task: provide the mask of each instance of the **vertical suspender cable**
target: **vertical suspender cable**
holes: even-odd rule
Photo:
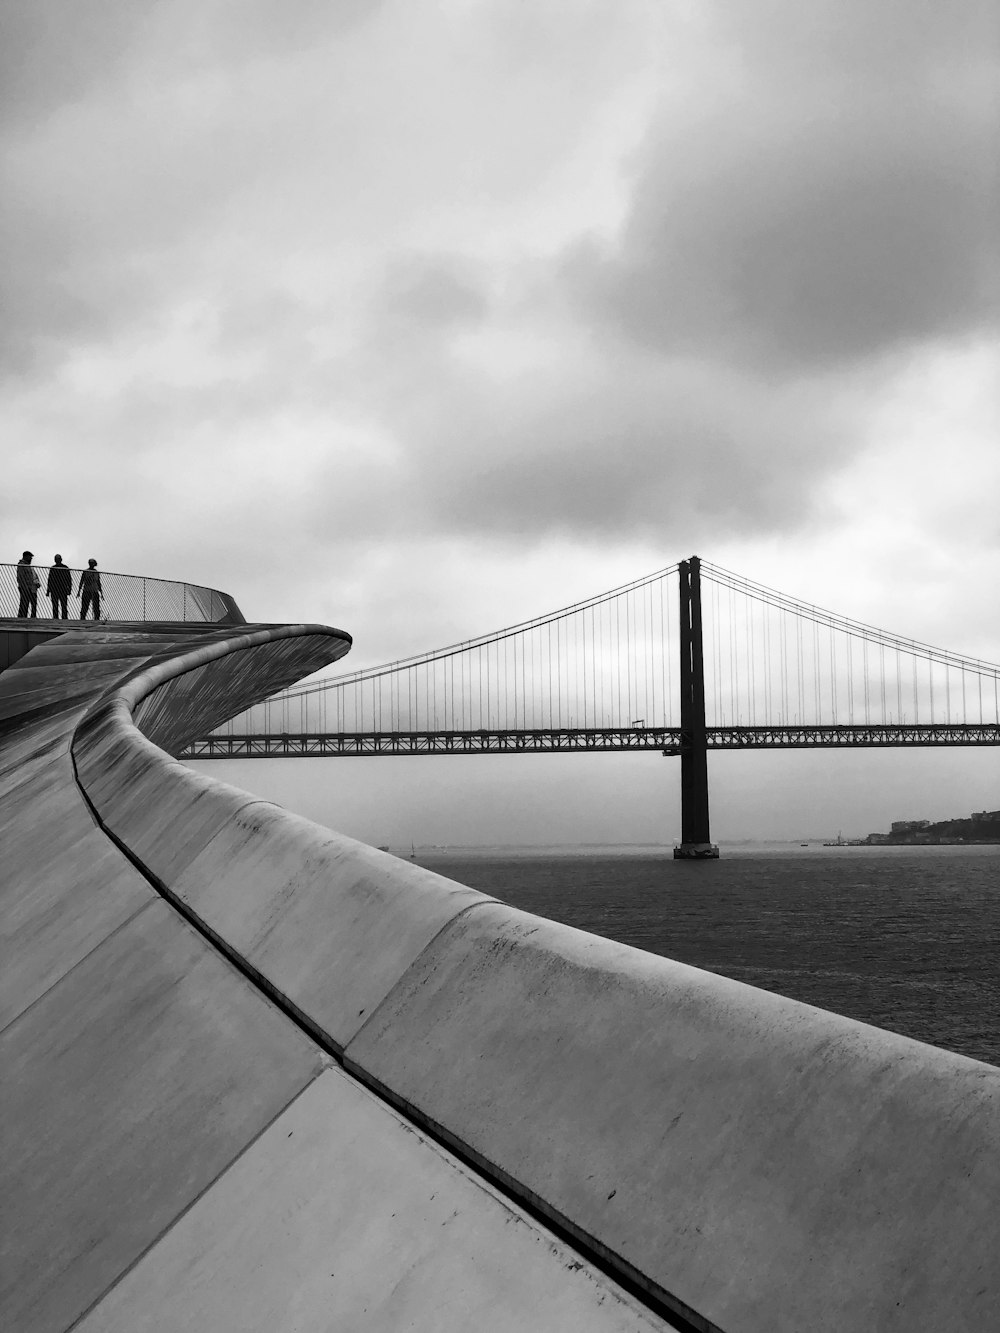
[[[932,726],[936,721],[934,698],[934,661],[929,655],[926,660],[928,664],[930,720]]]
[[[739,725],[742,714],[739,695],[737,613],[736,590],[730,582],[728,587],[729,597],[729,636],[731,661],[730,670],[730,681],[732,698],[731,703],[731,712],[734,725]]]
[[[617,715],[612,725],[621,726],[621,705],[622,701],[621,680],[620,607],[620,597],[615,597],[615,659],[617,682]]]
[[[855,636],[849,628],[846,632],[847,652],[848,704],[848,722],[852,725],[856,724],[858,720],[856,713],[856,700],[859,696],[860,692],[855,674],[856,669],[855,650]],[[860,703],[857,710],[860,711]]]
[[[633,693],[632,686],[632,680],[634,668],[631,623],[632,619],[631,610],[631,592],[626,597],[626,682],[627,704],[627,717],[623,719],[623,723],[631,723],[633,712],[632,697]]]

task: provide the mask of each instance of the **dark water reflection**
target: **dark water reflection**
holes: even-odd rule
[[[419,863],[527,910],[1000,1066],[1000,847],[906,848],[793,848],[723,847],[723,858],[713,863],[674,862],[668,849],[429,849],[418,853]]]

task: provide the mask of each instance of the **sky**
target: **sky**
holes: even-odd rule
[[[3,560],[50,558],[202,583],[232,592],[249,620],[323,622],[351,632],[357,667],[468,638],[558,608],[695,554],[797,597],[920,641],[1000,662],[1000,189],[1000,14],[995,0],[437,0],[46,0],[3,0],[0,10],[3,308],[0,350]],[[653,754],[215,765],[209,770],[370,842],[666,841],[677,835],[678,765]],[[714,837],[867,833],[897,818],[942,818],[1000,805],[1000,761],[992,751],[710,757]]]

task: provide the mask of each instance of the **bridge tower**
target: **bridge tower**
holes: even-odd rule
[[[680,563],[680,691],[682,835],[680,845],[674,848],[673,857],[680,859],[716,859],[720,851],[710,840],[701,602],[700,561],[696,556]]]

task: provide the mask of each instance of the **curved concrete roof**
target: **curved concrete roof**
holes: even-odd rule
[[[1000,1070],[525,914],[193,772],[166,753],[224,715],[346,650],[347,637],[318,626],[249,626],[184,637],[177,630],[68,634],[36,649],[0,677],[0,813],[12,831],[2,898],[12,966],[2,974],[0,1054],[12,1086],[0,1194],[5,1211],[1,1316],[16,1329],[319,1329],[378,1328],[830,1330],[979,1330],[1000,1325],[997,1200],[1000,1195]]]
[[[0,816],[6,829],[1,896],[7,957],[0,978],[0,1051],[4,1080],[4,1151],[0,1168],[0,1325],[13,1330],[288,1330],[353,1328],[639,1330],[669,1325],[559,1238],[338,1066],[322,1033],[310,1032],[268,984],[163,890],[242,812],[277,809],[184,769],[131,725],[130,706],[151,735],[168,745],[346,652],[349,637],[318,626],[249,626],[198,634],[136,627],[101,632],[73,630],[35,649],[0,677]],[[455,885],[444,893],[459,907],[476,895]],[[376,976],[385,958],[361,966]],[[313,959],[323,939],[313,925]]]

